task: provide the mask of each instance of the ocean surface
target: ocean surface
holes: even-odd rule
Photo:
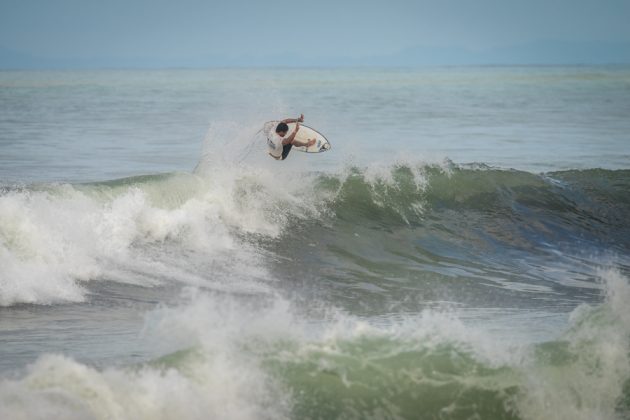
[[[630,419],[630,67],[457,67],[414,69],[278,69],[22,71],[0,71],[0,419]],[[269,158],[260,129],[265,121],[300,115],[329,138],[333,150],[315,156],[293,151],[283,163]]]

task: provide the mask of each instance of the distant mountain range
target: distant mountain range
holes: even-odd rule
[[[249,56],[208,55],[181,59],[163,59],[147,57],[128,58],[110,57],[76,57],[54,58],[39,57],[0,47],[0,69],[49,69],[76,68],[80,69],[95,68],[192,68],[215,67],[401,67],[452,65],[563,65],[630,64],[630,43],[596,41],[578,42],[556,41],[540,41],[532,43],[474,51],[465,48],[449,47],[445,48],[421,46],[406,49],[394,54],[369,56],[360,58],[339,56],[312,58],[304,54],[288,54]]]

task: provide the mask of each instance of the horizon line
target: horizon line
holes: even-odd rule
[[[324,69],[387,69],[391,70],[400,69],[452,68],[507,68],[530,67],[604,67],[619,67],[630,66],[630,61],[621,61],[617,62],[591,63],[585,62],[563,63],[500,63],[476,63],[442,64],[378,65],[369,64],[349,65],[344,64],[322,65],[295,65],[291,66],[249,65],[236,65],[170,66],[119,66],[115,65],[109,66],[47,66],[3,67],[0,63],[0,71],[64,71],[87,70],[224,70],[247,69],[273,70]]]

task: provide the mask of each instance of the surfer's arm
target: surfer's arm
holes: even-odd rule
[[[304,146],[309,147],[314,144],[316,140],[315,139],[311,139],[306,142],[302,142],[297,140],[295,140],[291,143],[295,146],[298,147]]]
[[[304,120],[304,116],[302,113],[299,118],[290,119],[292,118],[282,120],[282,122],[286,124],[299,122],[303,122]]]
[[[299,129],[299,124],[296,124],[296,126],[293,132],[282,140],[282,144],[285,145],[287,145],[293,143],[296,135]]]

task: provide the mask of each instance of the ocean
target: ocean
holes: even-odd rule
[[[581,67],[455,67],[408,69],[272,69],[0,71],[0,419],[630,419],[630,66]],[[330,140],[332,150],[314,155],[293,151],[283,163],[269,158],[260,129],[265,121],[300,115]]]

